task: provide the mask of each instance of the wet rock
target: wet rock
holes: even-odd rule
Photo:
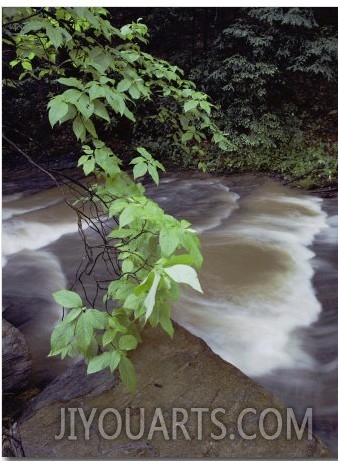
[[[85,366],[80,363],[51,383],[32,403],[17,423],[25,456],[44,458],[53,457],[72,458],[169,457],[285,457],[316,457],[329,456],[329,452],[318,439],[306,430],[299,441],[294,430],[288,437],[286,423],[286,408],[282,402],[237,369],[214,354],[206,344],[177,325],[173,341],[158,329],[145,329],[143,344],[131,355],[137,371],[138,385],[134,395],[128,392],[116,375],[112,377],[108,372],[85,376]],[[83,418],[93,418],[86,431],[81,420],[81,413]],[[274,438],[279,429],[276,414],[281,414],[281,434]],[[62,435],[61,420],[64,415],[65,431]],[[263,421],[264,434],[259,428],[259,420]],[[247,413],[240,413],[245,409],[252,409]],[[215,410],[213,422],[210,414]],[[238,417],[242,414],[243,418],[241,424]],[[226,427],[226,435],[220,423]],[[130,423],[126,422],[128,413]]]
[[[23,451],[19,436],[16,429],[17,425],[16,423],[12,423],[8,420],[5,419],[3,422],[2,443],[2,457],[24,457],[24,451]]]
[[[2,353],[3,367],[2,384],[4,394],[9,393],[14,390],[16,391],[22,389],[27,386],[29,377],[31,372],[31,360],[29,350],[23,334],[16,328],[4,319],[2,320]]]

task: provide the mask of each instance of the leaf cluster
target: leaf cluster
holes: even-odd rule
[[[89,244],[82,223],[87,210],[94,209],[98,218],[106,220],[111,230],[103,235],[102,247],[115,271],[116,278],[110,280],[99,304],[89,305],[74,291],[62,290],[54,294],[55,302],[65,310],[64,318],[55,328],[51,338],[51,355],[71,356],[82,355],[86,358],[88,374],[107,368],[113,371],[118,368],[122,379],[132,391],[136,384],[134,368],[127,355],[129,351],[135,349],[140,341],[140,331],[147,322],[154,326],[159,325],[172,337],[173,331],[170,315],[170,302],[178,300],[181,284],[202,292],[196,271],[202,264],[199,240],[187,221],[168,215],[154,202],[146,197],[139,179],[148,174],[155,183],[159,184],[159,171],[164,171],[163,165],[143,146],[136,147],[137,154],[130,163],[133,168],[133,180],[123,168],[120,158],[101,138],[102,126],[108,126],[117,117],[136,124],[139,116],[138,108],[149,105],[153,112],[144,119],[161,126],[167,140],[178,148],[199,156],[203,155],[203,141],[208,140],[223,149],[228,148],[229,142],[210,116],[214,107],[207,95],[197,90],[192,82],[185,79],[181,69],[142,50],[140,44],[147,42],[147,27],[139,21],[117,28],[112,25],[108,11],[103,8],[26,8],[4,9],[4,27],[7,44],[14,47],[17,56],[11,63],[12,68],[21,67],[20,81],[29,78],[44,79],[57,82],[57,94],[51,94],[47,107],[49,121],[52,127],[66,123],[71,125],[75,137],[81,144],[83,150],[77,165],[83,169],[85,176],[92,176],[88,192],[71,205],[77,209],[80,231],[90,258]],[[98,226],[94,224],[91,229],[106,229],[101,222]]]
[[[202,86],[211,96],[218,107],[217,120],[219,124],[237,147],[237,152],[243,152],[250,156],[257,156],[257,161],[270,157],[271,167],[280,150],[289,150],[290,143],[294,145],[302,138],[302,121],[299,101],[298,88],[301,82],[314,81],[318,84],[335,85],[337,81],[338,61],[338,35],[332,28],[318,26],[312,8],[243,8],[235,21],[227,26],[217,38],[208,56],[192,68],[190,76]],[[234,155],[230,152],[224,160],[229,165],[232,161],[242,165],[251,163],[243,159],[243,155]]]

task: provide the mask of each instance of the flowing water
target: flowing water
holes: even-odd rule
[[[338,452],[338,405],[337,396],[338,374],[338,291],[337,286],[338,264],[338,199],[325,200],[289,189],[266,179],[247,176],[220,178],[197,175],[188,177],[170,176],[164,178],[160,186],[148,186],[148,194],[168,212],[191,222],[201,238],[204,262],[200,277],[204,295],[198,294],[188,288],[184,290],[180,302],[173,307],[173,318],[197,336],[202,337],[216,353],[271,390],[302,416],[306,407],[313,407],[315,418],[315,429],[332,450]],[[51,329],[60,317],[59,308],[53,303],[50,292],[68,287],[83,253],[81,241],[76,231],[77,221],[73,211],[67,207],[56,188],[32,194],[17,193],[3,197],[3,298],[6,317],[26,333],[32,349],[36,368],[35,372],[39,379],[49,379],[64,366],[57,360],[44,359]]]

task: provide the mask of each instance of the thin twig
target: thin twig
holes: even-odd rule
[[[42,166],[38,164],[27,154],[5,135],[3,133],[2,135],[3,139],[9,144],[18,152],[23,156],[25,157],[27,161],[33,165],[41,171],[50,177],[57,186],[59,186],[59,183],[55,176],[49,171],[42,167]]]

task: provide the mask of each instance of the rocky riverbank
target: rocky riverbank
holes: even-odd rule
[[[117,375],[112,376],[107,372],[86,376],[84,364],[80,362],[58,377],[30,402],[15,426],[15,444],[20,439],[22,451],[26,457],[50,458],[127,457],[232,457],[240,458],[253,457],[283,458],[300,457],[327,457],[331,454],[315,436],[309,441],[307,428],[299,441],[295,430],[291,427],[291,437],[288,437],[286,407],[282,402],[237,369],[214,354],[204,342],[176,325],[174,341],[159,329],[147,328],[144,333],[144,343],[131,355],[137,371],[138,383],[136,394],[129,394]],[[82,411],[87,419],[93,414],[93,419],[86,435],[80,415]],[[134,440],[126,435],[126,409],[130,416],[130,425]],[[111,439],[118,430],[116,413],[121,415],[121,432],[116,438]],[[173,418],[184,423],[175,434]],[[65,430],[63,436],[61,422],[63,411],[65,416]],[[74,424],[70,423],[70,413],[74,415]],[[212,411],[217,409],[213,422]],[[241,413],[245,409],[250,409],[249,413]],[[145,423],[142,436],[142,419]],[[278,424],[278,413],[281,417]],[[221,424],[227,428],[225,432]],[[141,431],[140,437],[135,437]]]

